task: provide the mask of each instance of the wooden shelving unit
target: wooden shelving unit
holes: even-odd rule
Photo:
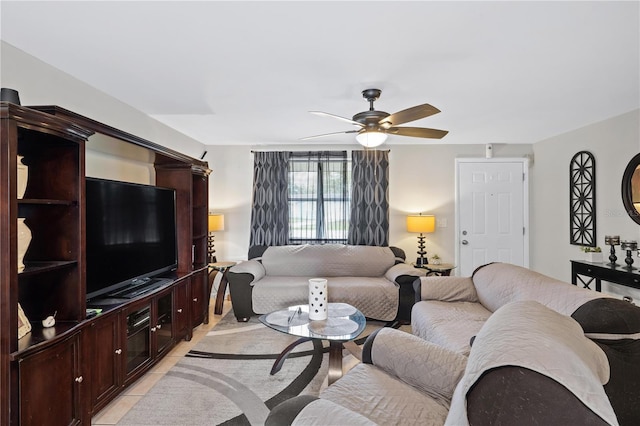
[[[51,418],[60,424],[90,424],[91,415],[110,401],[126,386],[154,365],[180,338],[190,338],[192,328],[203,321],[205,297],[202,283],[206,277],[206,219],[208,199],[208,167],[206,163],[56,106],[24,107],[0,101],[0,253],[0,344],[0,425],[46,424]],[[171,287],[107,309],[102,316],[86,319],[85,222],[85,143],[95,132],[144,148],[155,155],[156,185],[175,188],[178,199],[178,267]],[[149,358],[133,373],[126,371],[127,345],[127,321],[138,306],[149,306]],[[26,268],[18,273],[18,218],[23,218],[31,233],[31,240],[23,260]],[[17,156],[29,167],[27,190],[20,200],[17,196]],[[32,330],[23,339],[18,339],[18,303],[31,323]],[[40,320],[55,313],[56,326],[44,330]]]

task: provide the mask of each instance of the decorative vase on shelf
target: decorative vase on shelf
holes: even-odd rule
[[[309,279],[309,320],[323,320],[327,319],[328,313],[327,306],[328,302],[327,289],[327,279],[319,279]]]
[[[17,245],[18,249],[17,251],[18,255],[17,264],[18,268],[18,272],[22,272],[25,267],[23,260],[26,252],[31,242],[32,234],[30,230],[26,224],[24,218],[18,218],[17,225]]]
[[[28,167],[22,161],[24,156],[17,156],[17,198],[22,199],[26,191],[28,179]]]

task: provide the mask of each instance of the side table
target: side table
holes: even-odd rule
[[[416,263],[412,263],[413,267],[427,270],[427,276],[433,275],[436,276],[450,276],[451,272],[456,266],[452,264],[448,264],[444,263],[440,264],[431,264],[417,265]]]
[[[397,319],[398,324],[410,324],[411,318],[411,311],[413,306],[416,302],[416,291],[413,285],[414,279],[399,281],[400,288],[399,291],[399,305]],[[451,264],[432,264],[418,265],[415,263],[411,263],[412,266],[416,268],[425,270],[425,276],[450,276],[451,270],[455,268],[455,266]]]
[[[227,272],[232,266],[236,265],[236,262],[216,262],[208,264],[210,272],[208,293],[206,294],[210,295],[216,275],[220,272],[222,274],[216,295],[216,298],[214,308],[214,314],[218,315],[222,314],[225,293],[228,283],[227,276]],[[207,314],[207,324],[208,322],[208,312]]]

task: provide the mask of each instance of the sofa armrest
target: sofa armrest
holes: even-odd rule
[[[235,265],[229,269],[229,273],[240,274],[248,274],[252,275],[252,279],[250,283],[251,284],[265,276],[266,272],[264,266],[259,261],[253,260],[249,260],[247,261],[241,262]]]
[[[471,277],[453,277],[449,276],[439,277],[420,277],[420,300],[435,300],[451,302],[479,302],[478,296]]]
[[[262,264],[255,260],[249,260],[238,264],[229,269],[227,276],[233,307],[234,314],[239,321],[246,321],[254,314],[252,306],[252,292],[254,283],[266,275],[265,270]]]
[[[399,263],[389,268],[385,274],[386,279],[397,284],[412,283],[415,279],[426,275],[426,271],[423,269],[419,269],[405,263]]]
[[[464,374],[468,357],[427,341],[408,333],[390,328],[382,328],[369,336],[365,343],[363,351],[363,362],[372,364],[408,384],[415,387],[448,406],[456,386]]]
[[[292,398],[281,403],[271,410],[265,422],[265,426],[300,425],[328,425],[326,424],[344,425],[367,426],[376,424],[360,414],[350,410],[329,400],[322,399],[309,395],[301,395]]]

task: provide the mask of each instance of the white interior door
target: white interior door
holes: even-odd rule
[[[505,262],[528,267],[528,159],[456,159],[456,215],[458,276],[470,276],[477,267],[490,262]]]

